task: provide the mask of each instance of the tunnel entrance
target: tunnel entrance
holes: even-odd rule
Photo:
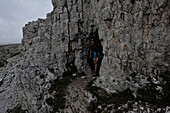
[[[88,56],[87,60],[92,72],[95,74],[93,75],[99,75],[99,73],[103,57],[104,56],[103,51],[103,46],[101,44],[101,40],[99,38],[98,30],[94,31],[96,32],[90,34],[89,41],[89,47]]]

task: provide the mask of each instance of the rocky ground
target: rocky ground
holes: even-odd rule
[[[17,55],[21,53],[20,52],[19,48],[20,44],[12,44],[8,45],[0,45],[0,67],[2,67],[7,63],[7,59],[8,59]]]
[[[122,91],[118,91],[114,93],[109,93],[105,90],[99,87],[96,87],[95,83],[93,81],[89,84],[88,84],[87,88],[92,94],[96,96],[97,99],[93,101],[90,102],[90,106],[89,107],[90,111],[96,113],[100,112],[105,113],[111,112],[112,113],[166,113],[170,112],[169,101],[170,101],[169,96],[170,92],[170,88],[169,87],[170,83],[169,73],[165,73],[165,74],[161,76],[165,78],[164,79],[160,77],[161,78],[156,78],[152,79],[148,78],[147,83],[143,86],[140,85],[139,81],[139,75],[134,76],[132,80],[130,80],[134,86],[132,87],[130,87]]]
[[[53,109],[51,112],[54,113],[113,113],[170,113],[170,101],[169,97],[170,93],[170,81],[169,72],[164,73],[156,78],[151,78],[138,74],[132,74],[126,79],[127,85],[127,89],[121,91],[117,90],[113,92],[109,92],[106,90],[96,85],[96,80],[99,77],[93,77],[91,72],[87,75],[84,73],[78,73],[76,68],[73,64],[68,64],[68,66],[71,70],[64,73],[63,76],[54,79],[50,82],[51,86],[46,88],[48,93],[46,96],[42,93],[36,98],[42,100],[40,99],[44,98],[45,103]],[[11,76],[5,76],[0,79],[0,94],[5,94],[9,96],[20,96],[16,93],[21,93],[22,89],[19,88],[12,93],[8,92],[16,85],[20,83],[16,78],[14,74],[11,73]],[[8,51],[12,48],[11,52],[5,53],[6,57],[5,57],[10,64],[12,63],[18,62],[21,56],[19,50],[17,49],[19,45],[7,45],[5,46],[1,46],[1,50],[5,50]],[[26,110],[24,110],[22,105],[17,105],[12,109],[8,109],[6,113],[30,113]],[[40,81],[41,79],[48,80],[45,74],[39,74],[40,80],[39,79],[40,84],[44,84],[43,81]],[[7,67],[12,69],[7,62],[8,65],[6,65],[0,68],[2,74]],[[53,68],[48,68],[50,73],[55,75]],[[18,54],[11,56],[12,52]],[[23,93],[27,93],[28,92],[23,90]],[[23,81],[23,87],[26,85]],[[42,104],[39,104],[40,109],[41,108]],[[24,94],[25,96],[29,94]]]
[[[18,52],[13,52],[15,47],[11,47],[10,50],[6,49],[0,49],[2,54],[0,54],[2,58],[0,69],[0,112],[5,113],[55,113],[59,112],[80,113],[86,112],[97,113],[120,113],[124,112],[135,113],[155,113],[159,112],[168,113],[170,104],[169,97],[170,54],[170,25],[169,18],[170,0],[82,0],[51,0],[53,5],[52,13],[48,13],[46,19],[38,19],[27,24],[23,28],[23,35],[22,44]],[[92,77],[90,68],[88,64],[89,42],[91,38],[101,41],[104,55],[100,70],[100,76],[96,77]]]
[[[170,111],[170,101],[169,97],[170,93],[170,87],[169,89],[170,82],[169,73],[165,73],[158,78],[152,78],[154,79],[147,78],[147,83],[144,85],[139,83],[139,77],[143,77],[139,75],[133,75],[131,81],[132,85],[136,85],[135,86],[128,88],[122,91],[118,91],[114,93],[108,93],[106,90],[96,86],[94,82],[98,77],[96,77],[90,76],[93,74],[87,75],[81,75],[73,74],[73,76],[68,75],[58,79],[53,83],[52,89],[50,89],[52,97],[49,98],[47,103],[55,109],[54,113],[56,112],[69,113],[169,113]]]

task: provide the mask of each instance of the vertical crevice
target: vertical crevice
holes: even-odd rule
[[[131,0],[131,3],[134,4],[135,2],[135,0]]]
[[[70,52],[71,48],[70,35],[70,20],[71,22],[70,17],[70,10],[69,12],[67,1],[65,6],[67,10],[68,18],[68,25],[67,23],[68,27],[67,25],[68,29],[68,41],[69,39],[68,44],[68,52]]]
[[[124,13],[122,12],[120,16],[120,18],[124,20]]]
[[[52,47],[52,33],[53,35],[52,31],[52,27],[51,25],[49,29],[50,31],[50,38],[49,36],[50,40],[50,51],[51,51]],[[50,52],[50,53],[51,53],[51,52]]]
[[[69,56],[71,51],[71,47],[70,34],[70,20],[71,22],[70,18],[70,14],[71,10],[70,12],[68,8],[67,0],[66,0],[64,5],[63,8],[65,7],[66,8],[68,17],[67,16],[68,20],[67,26],[68,34],[68,50],[67,54],[68,58],[67,59],[67,64],[69,61]]]

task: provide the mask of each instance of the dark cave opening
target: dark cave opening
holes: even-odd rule
[[[135,2],[135,0],[131,0],[131,3],[134,4]]]
[[[101,39],[100,41],[98,31],[97,29],[96,31],[90,34],[89,40],[88,55],[87,60],[90,67],[91,71],[96,73],[96,75],[99,75],[100,68],[102,63],[103,55],[104,57],[103,51],[103,47],[101,43]],[[91,53],[90,55],[91,45],[93,42],[94,44],[95,48]],[[95,70],[95,60],[97,62],[96,65],[97,63],[97,67]]]

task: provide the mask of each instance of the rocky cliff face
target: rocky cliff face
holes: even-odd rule
[[[6,60],[12,57],[17,56],[19,53],[20,55],[20,49],[19,48],[20,44],[13,44],[9,45],[0,45],[0,67],[3,67],[8,61]]]
[[[128,109],[132,110],[134,108],[140,111],[147,110],[148,105],[145,103],[141,106],[131,103],[132,107],[127,107],[129,101],[123,101],[120,99],[139,101],[143,95],[141,94],[142,90],[137,90],[144,87],[148,84],[157,81],[160,83],[164,83],[163,79],[158,76],[162,75],[169,80],[168,74],[170,70],[169,47],[170,38],[169,29],[169,8],[170,2],[167,0],[159,0],[155,1],[147,0],[68,0],[51,0],[54,7],[52,12],[48,14],[46,19],[38,19],[37,21],[29,22],[23,29],[22,51],[20,55],[10,60],[10,61],[5,67],[1,68],[0,76],[1,80],[0,89],[0,111],[5,112],[22,112],[37,113],[41,112],[45,113],[50,112],[91,112],[103,112],[108,109],[108,112],[115,112],[119,107],[119,110]],[[88,84],[92,77],[90,77],[90,69],[87,60],[89,42],[90,38],[99,39],[102,41],[104,56],[100,72],[100,76],[95,79]],[[78,77],[85,74],[89,77],[83,82],[85,86],[82,85],[78,88],[80,84],[81,78],[69,77],[76,73]],[[129,98],[124,98],[123,93],[129,95]],[[165,102],[164,108],[170,104]],[[121,98],[114,101],[114,97]],[[77,82],[69,84],[76,79]],[[119,101],[120,103],[116,105],[115,101]],[[113,93],[113,97],[108,96]],[[170,93],[167,92],[165,97]],[[82,95],[79,97],[75,96],[77,95]],[[76,104],[72,104],[76,101],[77,98]],[[155,107],[151,108],[149,109],[155,109]],[[117,96],[114,94],[117,92]],[[107,102],[103,100],[108,100]]]

